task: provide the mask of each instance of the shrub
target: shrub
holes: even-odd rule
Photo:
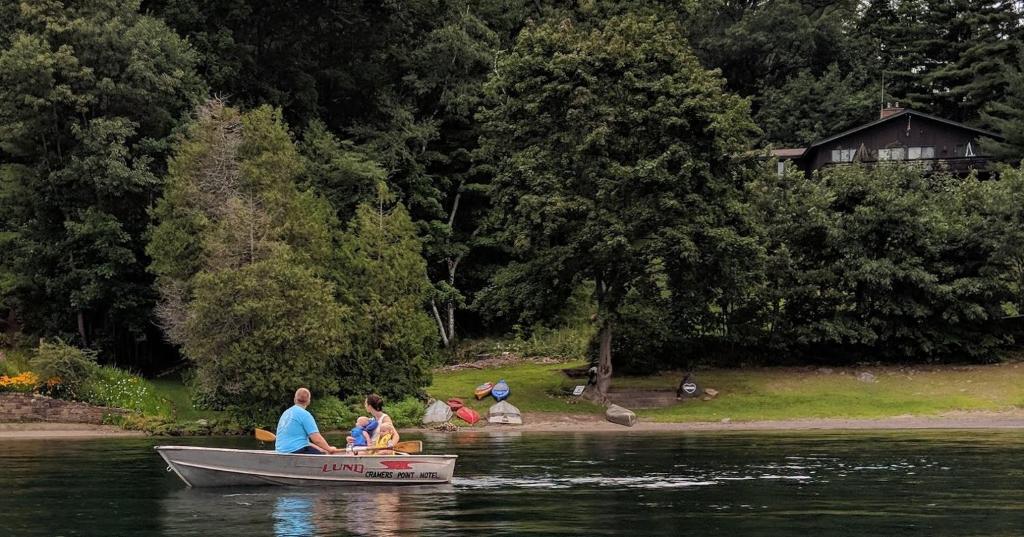
[[[41,341],[30,362],[31,368],[43,379],[55,379],[66,393],[72,397],[78,392],[81,386],[92,378],[99,371],[96,362],[97,355],[95,351],[80,348],[64,343],[61,339],[57,339],[52,342]]]
[[[385,406],[385,411],[392,419],[396,427],[412,427],[420,424],[425,412],[425,405],[419,400],[411,397],[402,400],[397,403]]]
[[[7,376],[12,376],[18,374],[19,372],[13,363],[8,360],[4,359],[0,359],[0,375]]]
[[[31,369],[29,364],[31,352],[28,347],[14,347],[10,348],[3,348],[0,352],[0,375],[14,376],[18,374]]]
[[[142,378],[129,372],[113,367],[106,366],[97,368],[96,372],[91,379],[81,386],[78,393],[78,400],[101,406],[117,407],[135,411],[150,416],[172,416],[172,409],[170,403],[157,395],[149,383]]]
[[[296,387],[306,385],[316,394],[336,392],[337,382],[331,372],[332,359],[344,349],[347,335],[347,311],[334,301],[332,286],[317,277],[315,273],[282,255],[236,269],[205,273],[196,278],[194,300],[191,305],[183,351],[196,365],[196,389],[204,406],[227,409],[243,426],[266,426],[270,422],[276,423],[280,411],[287,406]]]
[[[352,428],[357,417],[361,415],[358,409],[361,407],[361,400],[357,403],[353,397],[344,402],[337,397],[328,395],[320,397],[314,396],[308,409],[314,416],[322,429],[335,428],[343,430],[348,430]]]

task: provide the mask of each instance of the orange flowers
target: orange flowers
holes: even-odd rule
[[[26,392],[30,392],[40,383],[37,374],[27,371],[11,377],[4,375],[0,375],[0,391]]]

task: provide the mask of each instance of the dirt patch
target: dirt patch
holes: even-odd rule
[[[614,403],[623,407],[633,409],[643,409],[662,408],[674,405],[681,401],[676,397],[676,392],[672,390],[611,390],[608,395],[609,400]]]

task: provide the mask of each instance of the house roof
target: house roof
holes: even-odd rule
[[[1003,137],[992,132],[972,127],[953,121],[928,114],[911,110],[904,110],[893,115],[870,122],[818,141],[813,142],[808,148],[809,149],[831,142],[849,135],[875,126],[880,124],[898,119],[902,117],[911,115],[942,123],[962,129],[974,132],[980,135],[1002,141]]]
[[[802,156],[806,152],[806,148],[782,148],[769,151],[773,157],[784,158],[798,158]]]

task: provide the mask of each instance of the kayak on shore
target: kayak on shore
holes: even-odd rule
[[[501,401],[508,398],[510,393],[510,389],[507,383],[503,379],[494,385],[491,391],[491,395],[493,396],[496,401]]]
[[[495,384],[491,382],[487,382],[480,385],[474,390],[474,394],[477,400],[481,400],[491,394],[491,392]]]

